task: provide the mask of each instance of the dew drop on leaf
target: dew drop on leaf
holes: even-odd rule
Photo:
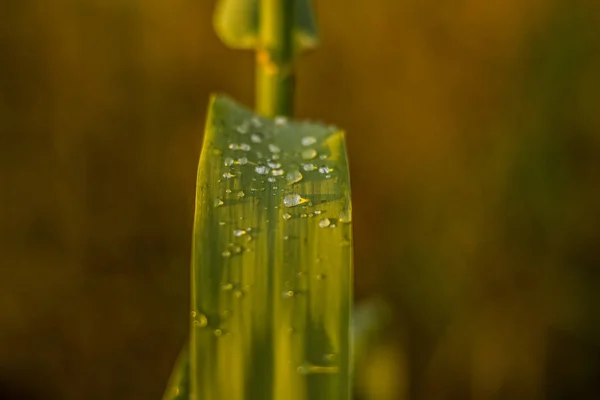
[[[298,194],[294,193],[292,194],[288,194],[284,196],[283,201],[284,206],[288,207],[292,207],[297,206],[306,202],[308,201],[302,197]]]
[[[314,159],[317,155],[317,151],[316,150],[311,148],[312,149],[307,149],[302,151],[301,155],[304,160],[310,160]]]
[[[301,139],[301,142],[303,146],[309,146],[316,143],[316,138],[311,136],[306,136]]]
[[[245,235],[247,233],[246,230],[242,229],[235,229],[233,232],[234,236],[239,237]]]
[[[339,222],[342,223],[350,223],[352,220],[351,212],[348,210],[342,210],[339,215]]]
[[[206,316],[204,314],[200,313],[192,312],[192,322],[195,327],[197,327],[202,328],[207,326],[208,324],[208,320]]]
[[[267,174],[269,172],[269,168],[263,165],[258,165],[260,166],[256,166],[255,169],[256,172],[261,175]]]
[[[289,184],[293,184],[298,182],[302,180],[303,176],[302,175],[299,171],[295,170],[290,172],[286,175],[286,180],[288,183]]]
[[[326,218],[319,220],[319,227],[324,228],[329,227],[331,225],[331,221],[327,218]]]

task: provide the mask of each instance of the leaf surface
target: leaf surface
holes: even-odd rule
[[[192,297],[190,359],[190,398],[205,400],[277,400],[348,400],[350,395],[350,310],[352,303],[352,238],[349,176],[343,132],[336,128],[313,123],[261,118],[226,97],[216,96],[211,101],[198,173],[192,259]]]

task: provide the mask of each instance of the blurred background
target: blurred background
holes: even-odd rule
[[[346,128],[351,163],[354,205],[356,298],[358,305],[378,299],[388,304],[389,317],[378,324],[375,343],[358,369],[357,398],[364,400],[475,399],[600,399],[600,2],[589,0],[371,0],[324,0],[315,2],[322,43],[317,51],[301,58],[298,75],[297,117],[322,120]],[[226,92],[249,106],[253,104],[253,53],[227,49],[216,37],[211,23],[214,0],[19,0],[0,3],[0,399],[159,399],[188,327],[188,278],[195,179],[206,107],[211,91]]]

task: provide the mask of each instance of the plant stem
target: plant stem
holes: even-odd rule
[[[258,0],[260,20],[259,27],[259,45],[256,58],[257,63],[256,70],[256,111],[264,116],[271,117],[280,115],[287,116],[291,115],[293,110],[294,80],[294,59],[295,55],[293,38],[294,22],[295,0]]]

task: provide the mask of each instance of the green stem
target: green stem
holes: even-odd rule
[[[287,116],[291,115],[293,110],[294,80],[294,58],[295,54],[293,38],[295,0],[260,0],[259,46],[257,53],[256,82],[256,111],[264,116],[271,117],[282,115]]]

